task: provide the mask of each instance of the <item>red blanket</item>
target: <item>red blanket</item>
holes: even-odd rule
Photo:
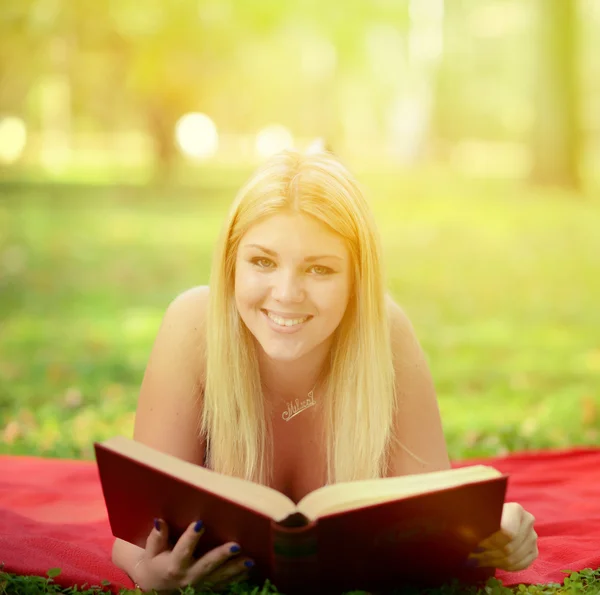
[[[133,584],[126,574],[111,563],[112,536],[107,518],[95,462],[47,459],[23,456],[0,456],[0,565],[4,562],[4,570],[16,574],[45,576],[49,569],[59,567],[63,572],[54,580],[61,585],[100,585],[102,581],[111,581],[110,589],[116,594],[121,587],[133,588]],[[600,449],[572,449],[567,451],[528,453],[499,458],[458,462],[455,466],[478,463],[489,464],[510,475],[508,500],[519,502],[536,517],[540,556],[529,569],[516,573],[496,572],[505,585],[562,582],[565,570],[600,569]]]

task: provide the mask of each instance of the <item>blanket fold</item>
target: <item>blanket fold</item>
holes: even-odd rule
[[[97,469],[94,461],[79,461],[3,455],[0,459],[0,564],[5,571],[17,574],[45,576],[50,568],[61,568],[61,573],[53,580],[61,586],[110,584],[106,587],[116,594],[122,588],[133,588],[133,583],[126,574],[111,563],[112,536],[106,513]],[[506,585],[548,583],[562,583],[566,572],[600,567],[600,448],[575,448],[567,450],[522,453],[499,457],[455,462],[452,466],[459,467],[479,463],[493,466],[502,472],[510,475],[507,500],[519,502],[536,517],[535,527],[539,537],[539,557],[529,569],[512,573],[497,570],[496,576]]]

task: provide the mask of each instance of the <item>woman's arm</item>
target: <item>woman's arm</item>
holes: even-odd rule
[[[181,294],[169,305],[154,343],[141,386],[135,417],[134,439],[158,450],[196,464],[203,464],[204,446],[198,434],[202,403],[202,387],[205,365],[205,320],[208,297],[208,287],[196,287]]]
[[[388,296],[388,310],[390,318],[392,346],[396,378],[397,410],[394,422],[394,429],[397,440],[390,451],[390,464],[388,476],[397,476],[443,470],[451,468],[433,381],[425,355],[420,345],[410,321],[402,309],[392,298]]]
[[[142,559],[144,553],[144,549],[117,538],[113,544],[112,555],[112,562],[118,567],[124,570],[136,585],[144,580],[138,574],[138,564]]]
[[[437,401],[430,371],[411,324],[404,311],[389,297],[389,310],[392,326],[392,341],[394,356],[398,405],[395,427],[400,444],[392,448],[389,477],[449,469],[450,464]],[[501,530],[479,543],[479,553],[470,555],[475,565],[500,568],[509,571],[516,571],[529,567],[538,556],[537,535],[533,526],[535,518],[518,503],[504,503]]]
[[[141,386],[135,417],[134,439],[168,454],[193,463],[202,464],[204,447],[198,433],[199,418],[201,411],[201,382],[204,366],[204,330],[208,288],[199,286],[182,293],[168,307],[154,343]],[[136,582],[141,582],[136,565],[145,551],[141,548],[117,539],[113,545],[112,562],[125,571]]]

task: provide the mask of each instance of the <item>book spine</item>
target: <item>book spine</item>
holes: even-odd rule
[[[314,521],[300,527],[287,527],[276,522],[272,522],[272,572],[271,581],[281,593],[290,594],[313,592],[318,583],[318,549],[316,523]]]

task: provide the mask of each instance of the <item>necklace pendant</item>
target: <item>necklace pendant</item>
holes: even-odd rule
[[[282,414],[282,419],[286,422],[293,418],[312,406],[316,405],[316,402],[314,398],[314,389],[307,394],[307,399],[301,401],[296,399],[287,403],[287,409]]]

